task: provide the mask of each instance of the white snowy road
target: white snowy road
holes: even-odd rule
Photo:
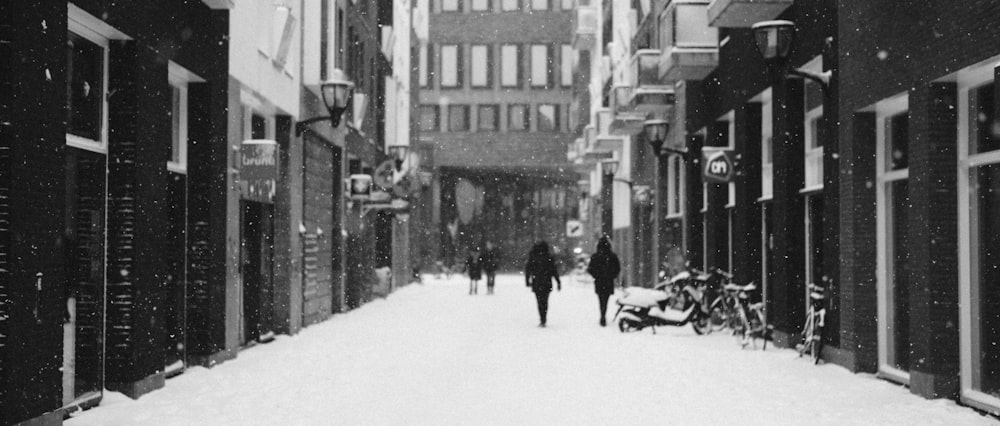
[[[193,368],[166,383],[166,387],[135,400],[107,392],[103,404],[68,421],[66,425],[317,425],[420,424],[439,425],[574,424],[597,425],[624,424],[796,424],[947,425],[996,424],[1000,423],[947,400],[928,401],[910,394],[906,389],[865,375],[855,375],[835,365],[815,366],[788,350],[742,351],[730,336],[696,336],[689,327],[621,335],[615,328],[597,326],[597,303],[591,287],[565,279],[563,292],[551,294],[548,328],[538,328],[533,296],[517,276],[500,276],[495,296],[487,296],[482,282],[479,296],[468,296],[465,278],[456,275],[449,281],[425,278],[425,284],[408,286],[388,297],[306,329],[297,335],[242,351],[236,359],[211,369]]]

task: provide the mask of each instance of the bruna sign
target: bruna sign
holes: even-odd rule
[[[240,165],[240,193],[242,198],[248,200],[267,203],[273,203],[276,190],[276,182],[278,175],[278,146],[275,140],[247,140],[242,142],[240,149],[241,160]]]
[[[702,153],[704,168],[703,172],[704,180],[711,183],[726,183],[730,182],[735,174],[734,167],[734,152],[728,149],[709,147],[704,147]]]

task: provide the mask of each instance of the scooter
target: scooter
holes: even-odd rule
[[[642,330],[650,326],[655,333],[655,326],[683,326],[690,323],[697,334],[711,333],[710,314],[705,306],[705,290],[712,275],[695,270],[681,272],[668,280],[660,282],[654,289],[640,288],[629,288],[624,291],[624,295],[616,300],[619,308],[615,316],[619,329],[622,333]]]

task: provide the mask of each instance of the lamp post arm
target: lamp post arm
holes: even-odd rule
[[[300,136],[308,127],[308,125],[321,121],[332,120],[332,116],[320,116],[307,119],[302,121],[296,122],[295,129],[296,136]]]
[[[814,81],[821,85],[823,91],[825,92],[829,90],[829,83],[833,73],[829,70],[818,73],[798,68],[794,68],[789,71],[789,74],[794,75]]]

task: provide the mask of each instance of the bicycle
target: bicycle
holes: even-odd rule
[[[814,364],[818,364],[820,359],[823,345],[823,341],[822,337],[825,319],[826,309],[822,304],[825,298],[825,288],[814,284],[810,283],[808,287],[810,303],[807,308],[806,321],[802,333],[802,343],[797,346],[799,357],[809,353],[813,360]]]
[[[761,349],[765,351],[771,328],[767,323],[762,302],[750,303],[749,293],[757,289],[756,284],[752,282],[742,286],[730,282],[723,287],[726,293],[726,299],[732,301],[726,303],[727,307],[731,304],[734,311],[730,317],[730,326],[742,348],[752,344],[752,348],[756,348],[758,339],[763,340]]]

